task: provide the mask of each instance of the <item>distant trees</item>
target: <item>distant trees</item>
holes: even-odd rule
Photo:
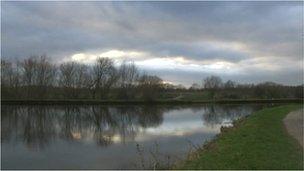
[[[235,88],[236,87],[236,83],[233,81],[229,80],[224,84],[224,88],[227,89]]]
[[[109,58],[98,58],[93,66],[78,63],[73,61],[63,63],[57,66],[51,63],[46,56],[34,56],[27,59],[13,63],[1,59],[1,82],[2,98],[8,99],[15,98],[20,99],[24,98],[29,99],[40,99],[55,98],[74,99],[81,98],[104,99],[117,99],[130,100],[138,98],[143,98],[151,100],[157,97],[159,89],[162,87],[162,80],[158,77],[140,73],[136,65],[132,62],[128,62],[124,61],[121,65],[115,67],[113,60]]]
[[[286,95],[284,91],[280,85],[272,82],[263,82],[265,83],[261,83],[255,86],[254,91],[255,95],[259,98],[271,99],[272,98],[284,98]]]
[[[139,89],[141,93],[141,98],[147,100],[151,100],[155,99],[158,95],[158,93],[161,87],[162,81],[163,80],[156,76],[152,76],[144,74],[139,79]]]
[[[83,88],[84,89],[88,89],[90,88],[92,84],[92,79],[89,77],[91,76],[89,72],[90,72],[89,67],[86,65],[75,62],[68,62],[61,64],[59,67],[59,77],[58,86],[61,87],[63,94],[65,98],[80,98],[82,93]]]
[[[11,98],[15,98],[18,96],[15,94],[19,93],[20,90],[19,89],[21,82],[20,64],[19,63],[15,64],[1,60],[1,89],[4,91],[1,91],[1,95],[3,95]]]
[[[222,85],[222,79],[220,77],[216,76],[211,76],[204,79],[204,88],[207,89],[212,89],[212,90],[220,88]]]
[[[216,76],[211,76],[206,78],[205,78],[203,82],[204,88],[208,90],[210,92],[209,95],[210,98],[214,98],[215,96],[215,91],[222,87],[222,79],[220,77]]]
[[[76,77],[75,82],[76,82],[75,85],[76,89],[91,88],[89,87],[93,84],[92,83],[90,72],[90,68],[87,65],[83,64],[76,63],[75,76]]]
[[[62,87],[64,95],[67,98],[75,98],[77,97],[76,88],[81,88],[77,86],[78,84],[77,79],[77,66],[78,64],[74,62],[68,62],[60,65],[59,70],[59,86]]]
[[[54,85],[56,76],[56,66],[51,63],[47,60],[46,56],[42,56],[38,57],[32,57],[28,59],[26,59],[22,62],[21,63],[22,74],[23,86],[27,87],[27,98],[41,98],[39,99],[47,98],[48,92],[48,88],[52,87]],[[31,93],[35,90],[35,94]]]
[[[221,78],[217,76],[208,76],[210,77],[206,77],[203,81],[203,87],[206,89],[218,89],[223,88],[228,89],[235,88],[237,84],[235,84],[237,83],[231,80],[226,81],[228,82],[223,82]]]
[[[240,84],[230,80],[224,82],[219,76],[210,76],[204,79],[202,85],[195,83],[191,85],[188,89],[181,84],[175,85],[171,83],[165,82],[159,77],[141,73],[134,63],[124,61],[120,66],[114,65],[113,59],[107,58],[98,58],[93,65],[87,65],[76,62],[67,62],[57,65],[50,62],[46,56],[34,56],[24,60],[12,62],[1,59],[1,97],[4,99],[73,99],[83,98],[90,99],[109,99],[132,100],[136,99],[153,100],[160,98],[168,98],[183,97],[183,93],[187,93],[190,98],[189,92],[201,94],[203,98],[222,99],[240,99],[257,98],[261,99],[282,98],[303,98],[303,85],[295,86],[286,86],[270,82],[266,82],[258,84]]]
[[[303,84],[299,86],[294,87],[296,88],[295,89],[293,96],[296,98],[304,98],[304,93],[303,89],[304,85]]]
[[[28,59],[26,59],[20,64],[21,66],[22,71],[23,75],[22,76],[23,84],[26,88],[26,97],[28,98],[32,98],[33,94],[31,94],[32,90],[33,88],[34,90],[35,81],[36,77],[36,73],[37,69],[36,70],[37,64],[36,58],[32,57]]]
[[[100,96],[98,97],[104,99],[107,98],[108,92],[112,85],[114,84],[118,77],[117,76],[117,71],[115,68],[112,60],[108,58],[98,58],[94,66],[93,65],[92,80],[92,87],[93,91],[92,91],[94,100],[97,96],[96,95],[97,92],[101,93],[99,94]]]
[[[19,79],[17,82],[16,78],[17,74],[18,76],[18,71],[16,71],[16,70],[12,63],[4,61],[5,60],[1,60],[1,86],[4,87],[13,87],[17,85],[15,84],[19,82]]]
[[[35,85],[35,81],[36,77],[37,67],[38,63],[36,58],[32,57],[28,59],[26,59],[22,62],[21,63],[21,68],[23,71],[23,79],[24,85],[28,87],[27,95],[29,96],[29,91],[31,87]]]
[[[36,76],[34,81],[36,82],[36,86],[35,88],[37,92],[39,98],[43,99],[48,97],[46,96],[50,95],[48,92],[48,90],[53,86],[55,82],[55,78],[57,69],[55,65],[54,65],[48,61],[47,60],[46,56],[42,56],[39,58],[37,58],[37,62],[35,66],[35,74]]]
[[[135,97],[136,91],[135,89],[134,89],[138,82],[139,77],[139,73],[138,69],[134,63],[127,63],[125,60],[120,66],[118,70],[118,84],[119,90],[118,94],[119,98],[127,99],[131,99]]]
[[[201,89],[201,86],[199,84],[195,83],[193,83],[190,87],[189,89],[192,90],[197,90]]]
[[[205,92],[209,98],[220,99],[246,99],[250,98],[261,99],[286,98],[303,98],[303,86],[286,86],[271,82],[265,82],[257,84],[240,84],[234,81],[230,80],[223,82],[221,78],[217,76],[209,76],[204,79],[202,85],[204,89],[200,89]],[[194,90],[193,85],[188,90]]]

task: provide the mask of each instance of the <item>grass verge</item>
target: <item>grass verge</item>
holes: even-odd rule
[[[228,129],[224,129],[222,133],[211,142],[207,143],[203,148],[190,155],[191,157],[186,161],[175,166],[174,169],[296,169],[303,170],[303,149],[295,139],[288,134],[283,124],[283,119],[288,113],[301,107],[301,105],[286,105],[277,107],[264,109],[255,113],[244,119],[235,122],[235,126]]]

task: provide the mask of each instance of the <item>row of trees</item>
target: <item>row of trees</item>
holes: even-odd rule
[[[57,65],[50,62],[46,56],[39,57],[34,57],[13,63],[1,59],[1,80],[2,98],[26,98],[31,99],[36,98],[40,99],[53,98],[67,98],[71,99],[80,98],[106,99],[111,98],[127,99],[142,98],[147,100],[151,100],[155,98],[159,89],[162,84],[162,80],[158,77],[140,73],[138,69],[134,63],[127,62],[123,62],[119,67],[115,67],[113,60],[106,58],[98,58],[93,66],[74,62],[68,62]]]
[[[268,99],[275,98],[303,98],[303,85],[295,86],[287,86],[279,84],[272,82],[265,82],[257,84],[241,84],[231,80],[224,82],[220,77],[216,76],[209,76],[202,81],[202,85],[195,83],[188,89],[193,90],[199,91],[203,90],[208,91],[210,95],[209,98],[227,98],[231,99],[254,98]]]
[[[203,92],[208,99],[237,99],[260,98],[264,99],[279,98],[303,98],[303,85],[299,86],[285,86],[271,82],[266,82],[259,84],[240,84],[230,80],[224,82],[219,76],[210,76],[204,79],[202,84],[194,83],[188,90],[182,85],[174,85],[163,82],[161,78],[140,72],[136,65],[131,62],[124,62],[119,66],[115,66],[113,60],[106,58],[98,58],[93,65],[87,65],[75,62],[68,62],[57,65],[50,62],[46,56],[32,57],[22,61],[12,62],[1,60],[1,97],[4,99],[109,99],[132,100],[136,99],[151,100],[158,98],[183,98],[183,92],[190,92],[194,94],[198,92]]]

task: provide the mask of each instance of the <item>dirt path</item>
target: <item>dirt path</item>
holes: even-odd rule
[[[284,119],[284,125],[286,126],[288,133],[298,140],[300,144],[304,147],[303,144],[303,107],[302,109],[295,111],[289,113]]]

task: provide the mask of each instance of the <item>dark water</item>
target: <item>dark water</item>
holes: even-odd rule
[[[219,133],[221,125],[230,125],[233,120],[250,114],[255,111],[265,107],[265,105],[214,105],[184,106],[180,107],[174,106],[1,106],[1,128],[2,152],[1,164],[2,169],[135,169],[150,168],[158,162],[163,166],[169,165],[173,162],[184,158],[189,150],[200,144],[212,138]]]

